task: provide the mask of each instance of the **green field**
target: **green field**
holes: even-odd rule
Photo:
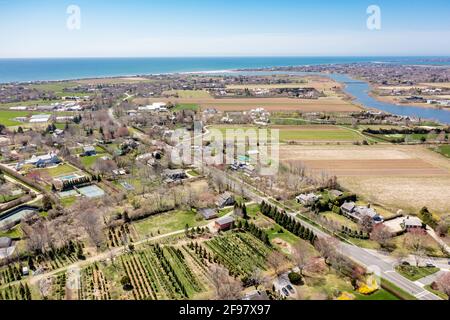
[[[191,227],[195,227],[207,224],[203,221],[205,220],[197,218],[197,213],[192,211],[174,211],[165,213],[152,216],[144,220],[132,224],[139,235],[143,238],[151,235],[156,236],[159,234],[164,234],[176,231],[183,230],[187,224]]]
[[[195,104],[176,104],[176,106],[171,110],[177,112],[175,111],[189,110],[196,111],[200,109],[199,105]]]
[[[320,142],[329,141],[333,142],[334,141],[350,142],[355,141],[362,141],[363,139],[359,134],[353,131],[338,127],[332,126],[310,125],[308,126],[300,126],[296,127],[292,126],[282,126],[268,127],[269,133],[269,140],[271,136],[270,131],[272,129],[279,129],[280,142],[298,141],[315,141]],[[257,127],[243,126],[236,126],[215,126],[211,129],[219,129],[225,138],[227,130],[237,130],[242,129],[248,137],[248,130],[254,129],[259,137],[259,131]],[[236,133],[236,136],[241,136],[240,134]]]
[[[164,92],[164,94],[168,94],[172,95],[177,94],[181,99],[185,99],[204,98],[211,98],[211,96],[207,91],[201,90],[172,90]]]
[[[84,157],[80,157],[80,160],[81,162],[85,168],[89,169],[94,165],[97,160],[98,159],[102,157],[106,156],[106,154],[96,154],[98,155]]]
[[[52,92],[56,95],[60,97],[69,96],[88,96],[92,93],[86,92],[64,92],[64,89],[73,88],[78,86],[80,85],[74,82],[49,82],[51,83],[34,84],[29,87],[39,90],[48,92]]]
[[[449,158],[450,158],[450,145],[443,145],[445,146],[441,146],[436,149],[436,151]]]
[[[0,124],[1,124],[7,127],[16,126],[23,124],[23,123],[16,121],[14,121],[15,118],[20,117],[26,117],[31,114],[31,112],[25,111],[14,111],[0,110]]]
[[[412,281],[416,281],[420,279],[428,276],[438,272],[440,270],[437,268],[420,267],[410,266],[398,266],[396,269],[401,275],[408,279]]]
[[[58,177],[65,174],[69,174],[80,171],[78,169],[70,165],[67,164],[63,164],[52,168],[41,169],[40,171],[46,173],[53,178]]]

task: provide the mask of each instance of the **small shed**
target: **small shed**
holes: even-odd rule
[[[217,211],[214,209],[208,208],[204,208],[197,211],[205,218],[203,219],[209,220],[214,219],[218,217]]]
[[[227,230],[231,228],[232,228],[233,225],[235,220],[234,217],[230,216],[226,216],[217,220],[215,224],[216,224],[216,228],[219,230]]]

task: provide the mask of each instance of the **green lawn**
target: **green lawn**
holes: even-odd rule
[[[150,235],[156,236],[159,234],[164,234],[184,229],[187,223],[190,227],[195,227],[208,224],[205,221],[205,220],[197,218],[197,213],[192,211],[172,211],[170,212],[156,215],[135,223],[133,225],[139,235],[143,238]]]
[[[23,123],[16,121],[12,120],[18,117],[27,117],[32,112],[24,111],[14,111],[0,110],[0,124],[1,124],[7,127],[16,126],[20,125]]]
[[[196,111],[200,109],[199,105],[195,104],[177,104],[172,110],[172,111],[176,111],[189,110]]]
[[[353,230],[359,230],[359,228],[358,224],[357,224],[351,220],[341,215],[335,213],[331,211],[330,211],[322,213],[324,214],[322,215],[328,219],[328,220],[336,222],[343,226],[345,226],[352,229]]]
[[[97,155],[85,157],[80,157],[80,160],[83,165],[88,169],[92,167],[99,158],[106,156],[106,154],[97,154]]]
[[[63,206],[66,207],[71,207],[79,198],[75,196],[69,196],[71,197],[66,197],[61,199],[60,201]]]
[[[436,151],[449,158],[450,158],[450,145],[445,145],[438,147],[436,150]]]
[[[65,174],[70,174],[79,171],[78,169],[68,164],[64,164],[51,168],[42,169],[41,171],[44,172],[48,173],[51,177],[58,177]]]
[[[420,267],[410,266],[398,266],[396,269],[398,273],[399,273],[406,278],[412,281],[416,281],[420,279],[428,276],[438,272],[440,270],[437,268]]]
[[[444,293],[440,291],[435,290],[431,288],[431,285],[428,285],[424,287],[424,288],[432,293],[433,293],[441,298],[446,301],[449,299],[447,295]]]

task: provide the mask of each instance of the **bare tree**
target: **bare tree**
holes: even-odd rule
[[[322,237],[315,241],[314,244],[315,247],[324,258],[326,263],[329,264],[332,259],[337,256],[337,248],[339,244],[337,239],[330,237]]]
[[[251,283],[255,286],[255,289],[258,289],[259,286],[264,284],[266,281],[266,280],[261,269],[255,267],[251,274],[249,280],[250,278]]]
[[[238,280],[230,276],[228,270],[224,268],[217,265],[210,266],[210,272],[212,281],[215,291],[215,298],[218,300],[236,300],[240,299],[243,291],[242,283]]]
[[[292,255],[292,259],[297,267],[300,269],[300,273],[303,277],[303,272],[309,261],[308,249],[307,244],[305,241],[299,241],[293,246]]]
[[[79,213],[78,218],[81,226],[85,231],[94,245],[98,248],[102,246],[104,242],[103,221],[101,220],[100,213],[98,207],[93,209],[84,211]]]
[[[360,220],[359,225],[362,231],[366,233],[369,233],[373,231],[374,225],[372,217],[366,215]]]
[[[415,262],[417,267],[418,267],[422,259],[425,254],[426,244],[426,235],[424,230],[420,229],[414,229],[409,232],[406,236],[405,241],[405,246],[411,250],[414,256]]]
[[[392,233],[388,230],[386,226],[385,226],[381,224],[376,226],[375,226],[372,231],[370,236],[371,240],[375,241],[380,244],[381,247],[386,247],[391,239],[392,239]]]
[[[446,294],[449,300],[450,300],[450,272],[445,272],[444,274],[437,279],[437,283],[439,290]]]
[[[286,272],[287,264],[287,259],[285,255],[277,251],[273,251],[267,258],[267,264],[273,269],[277,276],[281,275],[285,270]]]

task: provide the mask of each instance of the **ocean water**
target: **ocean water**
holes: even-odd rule
[[[450,65],[450,59],[446,57],[238,57],[226,58],[216,57],[197,58],[104,58],[40,59],[0,59],[0,83],[54,80],[66,80],[87,78],[156,74],[211,71],[254,68],[308,65],[331,64],[363,62],[411,64],[444,65]]]

